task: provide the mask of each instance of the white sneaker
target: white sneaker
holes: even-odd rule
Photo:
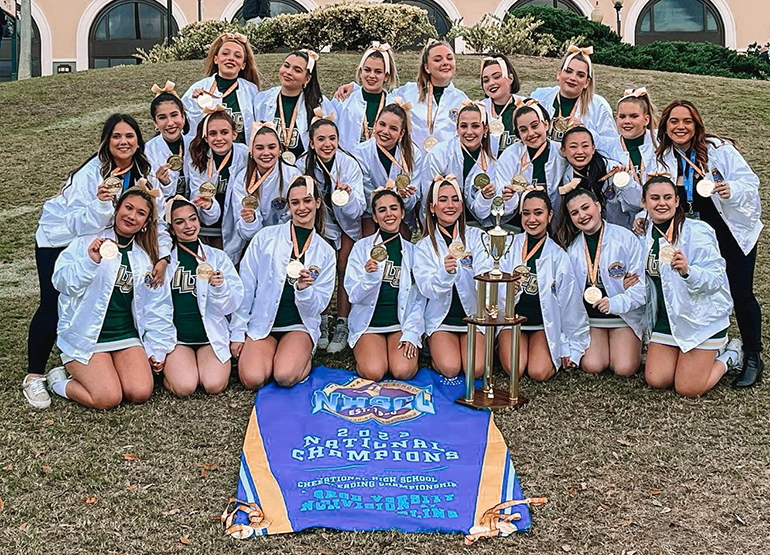
[[[333,338],[329,344],[327,350],[327,352],[332,354],[340,352],[348,346],[347,342],[349,333],[348,327],[345,321],[338,319],[335,328]]]
[[[37,376],[28,374],[24,379],[22,383],[22,389],[24,397],[30,405],[36,409],[40,410],[48,408],[51,403],[51,399],[46,387],[46,378],[42,376]]]
[[[54,384],[59,382],[68,378],[68,375],[65,368],[63,366],[59,366],[54,368],[47,373],[45,377],[50,390]]]
[[[730,340],[724,348],[720,350],[720,354],[721,354],[727,351],[733,351],[737,353],[737,360],[733,360],[731,356],[727,365],[727,371],[731,373],[736,373],[742,370],[744,354],[742,341],[738,338],[735,338]]]
[[[316,350],[326,350],[329,345],[329,335],[328,330],[330,317],[327,315],[321,315],[320,336],[316,346]]]

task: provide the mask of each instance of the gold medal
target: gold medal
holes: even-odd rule
[[[292,151],[286,150],[281,155],[281,157],[285,163],[289,164],[294,165],[296,161],[296,157]]]
[[[462,242],[456,241],[452,241],[448,247],[449,254],[456,259],[462,259],[465,254],[465,248]]]
[[[214,273],[214,269],[212,265],[207,262],[201,262],[196,269],[196,277],[201,280],[208,281]]]
[[[530,275],[530,271],[529,267],[523,264],[515,266],[512,273],[514,277],[525,278]]]
[[[370,257],[378,262],[382,262],[386,260],[388,256],[386,247],[382,245],[375,245],[370,252]]]
[[[214,197],[217,191],[217,188],[215,184],[209,181],[207,181],[200,185],[199,192],[203,198],[210,199]]]
[[[286,267],[286,275],[291,279],[299,279],[302,270],[304,270],[304,266],[303,263],[295,259],[291,259],[288,263]]]
[[[100,256],[104,259],[110,260],[114,258],[118,255],[119,251],[118,245],[113,241],[108,239],[101,244],[99,250]]]
[[[242,200],[242,207],[245,208],[255,210],[258,206],[258,202],[257,198],[251,195],[246,195]]]
[[[566,132],[569,128],[570,124],[570,119],[563,117],[558,117],[553,120],[553,124],[554,128],[557,132],[562,133]]]
[[[411,182],[409,175],[402,173],[395,177],[395,184],[397,189],[401,191],[406,190],[409,186]]]
[[[503,134],[505,130],[505,127],[503,123],[500,119],[493,119],[489,125],[489,130],[490,134],[497,137]]]
[[[180,171],[183,167],[183,160],[181,156],[172,154],[167,159],[166,163],[170,166],[169,169],[173,171]]]
[[[123,180],[120,178],[114,176],[110,176],[105,179],[103,183],[107,188],[109,193],[117,197],[122,192],[123,184]]]
[[[699,181],[696,185],[696,190],[700,196],[705,197],[710,197],[714,192],[716,187],[716,183],[712,179],[708,178],[704,178]]]
[[[207,93],[202,93],[195,99],[200,109],[203,110],[213,107],[214,103],[214,97]]]
[[[631,181],[631,177],[629,173],[624,171],[616,173],[613,177],[613,184],[616,188],[621,189],[625,188]]]
[[[521,192],[525,190],[528,184],[527,178],[522,174],[516,174],[511,180],[511,184],[513,189],[517,192]]]
[[[478,174],[474,177],[473,183],[473,187],[477,190],[481,190],[485,188],[490,182],[490,178],[487,174],[482,172]]]
[[[659,259],[660,263],[667,264],[671,264],[676,251],[675,247],[671,245],[664,245],[659,252]]]
[[[437,145],[439,141],[433,136],[428,136],[430,137],[426,138],[423,144],[424,149],[426,152],[429,151]]]
[[[335,189],[331,195],[331,199],[333,204],[340,207],[344,206],[348,203],[350,196],[348,192],[344,190],[340,189]]]
[[[584,292],[584,299],[589,305],[593,305],[597,302],[603,298],[603,293],[598,287],[594,286],[589,286]]]

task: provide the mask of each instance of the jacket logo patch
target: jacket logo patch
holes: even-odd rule
[[[610,276],[615,279],[621,279],[627,274],[626,267],[623,263],[619,262],[613,262],[608,268],[608,272]]]
[[[388,283],[392,287],[398,289],[400,284],[401,268],[400,266],[395,266],[391,260],[387,260],[385,266],[383,277],[382,279],[383,283]]]
[[[121,265],[118,272],[115,283],[115,287],[119,289],[120,292],[124,294],[130,294],[133,288],[133,275],[129,269],[125,265]]]
[[[197,292],[196,287],[197,281],[193,273],[189,270],[184,269],[182,266],[179,266],[174,274],[173,280],[171,285],[173,290],[177,291],[181,294],[192,294],[197,297]]]

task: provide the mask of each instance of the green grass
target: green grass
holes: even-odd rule
[[[56,193],[65,175],[94,151],[103,119],[116,110],[138,116],[148,139],[154,130],[149,117],[150,85],[173,79],[181,92],[200,76],[202,62],[180,62],[150,66],[101,70],[0,85],[2,133],[0,137],[0,218],[6,230],[0,236],[0,420],[0,496],[6,505],[0,513],[0,554],[149,553],[274,553],[340,555],[350,553],[566,553],[619,554],[706,554],[765,553],[770,536],[770,389],[766,384],[746,392],[734,392],[725,381],[699,401],[648,389],[641,375],[628,379],[568,372],[543,385],[524,380],[521,392],[533,400],[521,412],[497,412],[495,418],[512,451],[525,494],[549,496],[549,505],[534,512],[532,533],[464,548],[460,536],[317,531],[240,542],[224,537],[216,519],[235,489],[240,451],[253,396],[235,383],[221,396],[177,400],[159,388],[148,404],[98,413],[55,398],[50,410],[37,413],[22,400],[18,386],[25,372],[27,327],[38,300],[33,250],[34,232],[43,200]],[[749,163],[761,176],[765,198],[770,180],[770,83],[598,67],[599,92],[613,104],[624,88],[646,86],[660,107],[676,97],[690,98],[703,110],[709,130],[738,138]],[[322,56],[323,87],[327,95],[352,76],[359,56],[342,54]],[[554,80],[555,60],[516,58],[525,93]],[[480,97],[477,57],[460,57],[457,84],[472,97]],[[760,245],[755,288],[763,301],[770,297],[766,232]],[[281,55],[264,55],[258,61],[269,84],[274,82]],[[316,363],[352,368],[352,357],[319,356]],[[415,73],[416,55],[398,56],[403,78]],[[218,464],[207,478],[201,477],[201,464]],[[135,453],[139,460],[124,460],[123,453]],[[190,537],[190,546],[179,542],[180,535]]]

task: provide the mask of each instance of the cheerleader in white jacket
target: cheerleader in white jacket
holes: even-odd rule
[[[394,180],[397,192],[404,201],[406,213],[402,222],[401,235],[409,241],[416,230],[419,217],[417,213],[425,180],[429,178],[426,159],[412,141],[410,129],[409,116],[411,105],[396,98],[394,102],[384,107],[376,120],[372,138],[357,145],[354,154],[361,165],[365,198],[370,199],[373,192],[384,185],[390,179]],[[362,236],[370,236],[375,230],[371,209],[368,204],[361,218]]]
[[[560,200],[558,189],[566,169],[566,162],[560,153],[559,144],[548,139],[548,132],[550,128],[550,117],[535,99],[528,99],[518,103],[513,116],[514,131],[521,141],[515,143],[504,152],[496,166],[496,179],[502,188],[506,216],[510,217],[516,215],[516,224],[520,219],[518,213],[520,202],[520,195],[528,186],[535,185],[544,187],[548,194],[554,210],[558,211]]]
[[[238,249],[231,246],[231,240],[235,238],[234,246],[241,247],[235,233],[235,215],[230,201],[235,182],[235,178],[245,167],[248,154],[248,146],[234,142],[235,134],[235,123],[227,112],[218,105],[199,122],[196,136],[190,144],[190,157],[186,160],[185,172],[187,176],[192,200],[201,210],[202,229],[200,235],[204,242],[218,248],[223,248],[233,259]]]
[[[483,230],[465,225],[465,213],[461,190],[456,178],[451,176],[436,176],[429,190],[430,205],[426,225],[426,236],[419,241],[415,249],[414,278],[421,293],[427,300],[425,311],[425,325],[433,368],[446,377],[455,377],[463,370],[466,362],[465,350],[468,328],[463,319],[476,313],[477,291],[474,276],[490,270],[492,266],[482,242]],[[483,371],[483,353],[480,349],[476,354],[474,373],[478,378]],[[477,340],[482,342],[483,334],[478,331]]]
[[[257,389],[273,377],[278,385],[289,388],[309,375],[312,354],[320,335],[321,314],[329,303],[333,292],[336,270],[334,249],[324,240],[323,233],[326,212],[322,210],[323,201],[319,189],[310,176],[299,176],[291,184],[287,194],[292,220],[283,224],[266,227],[259,231],[247,249],[241,262],[240,271],[244,286],[244,301],[231,319],[231,352],[239,361],[239,378],[248,389]]]
[[[206,59],[204,73],[206,77],[193,84],[184,95],[183,99],[191,127],[194,131],[205,115],[205,110],[220,105],[224,107],[232,118],[236,126],[235,142],[245,143],[247,139],[245,135],[255,120],[256,102],[260,87],[259,75],[253,51],[246,36],[241,33],[227,33],[221,35],[212,43]]]
[[[718,356],[718,350],[727,344],[727,331],[733,306],[723,261],[713,229],[704,222],[686,218],[674,184],[667,176],[652,176],[645,185],[643,195],[644,206],[649,215],[650,225],[642,239],[647,257],[646,261],[647,283],[647,312],[651,335],[645,366],[645,377],[648,384],[656,388],[674,387],[679,394],[689,397],[696,397],[709,391],[721,378],[729,367],[739,366],[741,355],[731,344]]]
[[[178,194],[189,198],[189,189],[184,171],[185,161],[189,152],[189,144],[193,138],[188,136],[190,124],[187,118],[184,105],[174,89],[174,83],[167,81],[162,89],[156,83],[151,89],[157,94],[150,105],[150,113],[159,134],[145,144],[145,153],[151,165],[150,178],[154,185],[160,188],[164,199]]]
[[[590,330],[590,345],[580,363],[582,370],[591,373],[600,373],[610,367],[616,375],[631,376],[641,364],[642,336],[646,326],[645,306],[646,298],[646,281],[644,271],[645,254],[639,241],[632,231],[603,220],[601,205],[593,191],[586,189],[575,189],[565,196],[564,207],[557,232],[557,241],[566,249],[572,263],[577,283],[583,285],[583,302],[589,318]]]
[[[501,53],[491,53],[481,59],[481,86],[484,93],[484,103],[486,108],[489,125],[490,147],[495,158],[499,159],[505,149],[518,140],[513,125],[513,116],[516,106],[516,100],[524,100],[524,98],[516,94],[520,88],[520,82],[516,71],[507,56]]]
[[[361,143],[373,138],[375,123],[388,100],[388,92],[398,85],[398,76],[395,61],[390,46],[375,41],[364,53],[359,63],[356,78],[361,85],[355,84],[351,94],[345,100],[331,99],[338,118],[337,123],[340,133],[340,147],[352,152]]]
[[[167,271],[167,279],[171,287],[171,299],[177,340],[173,351],[168,354],[163,372],[164,386],[178,397],[192,395],[200,384],[208,394],[217,394],[225,389],[229,380],[231,368],[230,361],[228,318],[241,304],[243,299],[243,284],[231,261],[224,251],[200,243],[198,237],[201,226],[197,207],[180,194],[166,201],[165,219],[175,239],[175,245]]]
[[[262,227],[284,223],[290,219],[286,194],[289,185],[295,177],[301,174],[295,165],[286,163],[281,157],[282,147],[274,123],[270,122],[255,122],[251,129],[249,153],[246,165],[234,178],[232,193],[230,197],[230,210],[235,220],[233,236],[226,241],[226,249],[234,263],[238,263],[243,250]]]
[[[618,161],[628,169],[635,183],[643,185],[646,180],[648,172],[657,172],[656,150],[657,146],[657,127],[658,123],[654,106],[646,89],[642,87],[637,89],[625,89],[624,94],[618,102],[616,121],[619,133],[617,140],[610,144],[607,151],[602,152],[607,158]]]
[[[157,241],[155,190],[140,186],[131,188],[121,195],[116,208],[114,227],[74,239],[57,260],[52,283],[60,291],[59,308],[60,314],[57,345],[62,352],[62,359],[72,379],[67,378],[64,371],[52,371],[48,379],[53,392],[91,408],[108,409],[115,407],[124,399],[133,403],[142,403],[150,397],[153,387],[152,370],[160,371],[168,354],[177,342],[173,324],[168,280],[157,288],[150,287],[151,271],[158,258]]]
[[[526,371],[532,380],[543,381],[550,379],[560,367],[576,367],[589,345],[589,322],[582,300],[582,287],[577,283],[568,254],[548,235],[553,214],[549,197],[542,188],[526,191],[521,208],[521,216],[524,232],[516,236],[510,249],[501,262],[501,269],[505,272],[517,272],[522,278],[516,302],[516,314],[528,318],[521,328],[519,370],[522,375]],[[511,329],[503,329],[499,335],[499,352],[503,368],[510,373]],[[504,309],[504,294],[500,311]]]
[[[290,52],[277,72],[280,85],[260,93],[256,100],[256,121],[274,121],[284,148],[283,157],[286,162],[293,163],[306,152],[310,142],[309,131],[316,108],[321,108],[324,114],[334,114],[334,108],[331,102],[322,94],[318,77],[318,65],[319,55],[312,51],[303,49]]]
[[[561,146],[561,152],[567,162],[567,168],[558,191],[562,197],[574,189],[587,189],[592,191],[602,206],[604,218],[609,222],[632,230],[634,217],[641,209],[641,183],[637,182],[633,169],[623,165],[619,162],[604,157],[596,148],[593,135],[588,129],[582,126],[576,126],[569,129],[564,135]]]
[[[580,48],[570,45],[557,73],[558,86],[537,88],[531,95],[547,110],[552,120],[552,124],[549,137],[556,142],[561,142],[564,133],[573,123],[580,123],[593,132],[598,148],[606,153],[608,145],[616,141],[618,134],[610,105],[604,98],[595,93],[595,80],[594,71],[590,56],[594,52],[592,47]]]
[[[429,175],[456,175],[460,184],[466,208],[466,223],[486,228],[494,224],[491,214],[492,199],[498,194],[495,175],[496,161],[491,153],[489,141],[489,131],[486,118],[487,114],[483,103],[465,101],[458,109],[456,137],[437,146],[429,152],[426,163],[429,167]],[[423,181],[423,187],[430,187],[432,183]],[[430,198],[425,189],[422,198]]]
[[[379,381],[389,372],[397,379],[409,380],[417,373],[419,349],[424,329],[424,315],[425,299],[420,293],[414,281],[412,270],[415,264],[414,246],[400,236],[399,232],[405,211],[403,198],[393,189],[383,188],[374,193],[371,201],[374,219],[378,227],[376,234],[358,240],[352,249],[345,275],[345,286],[352,306],[349,321],[350,334],[349,341],[356,360],[357,372],[364,378]]]

